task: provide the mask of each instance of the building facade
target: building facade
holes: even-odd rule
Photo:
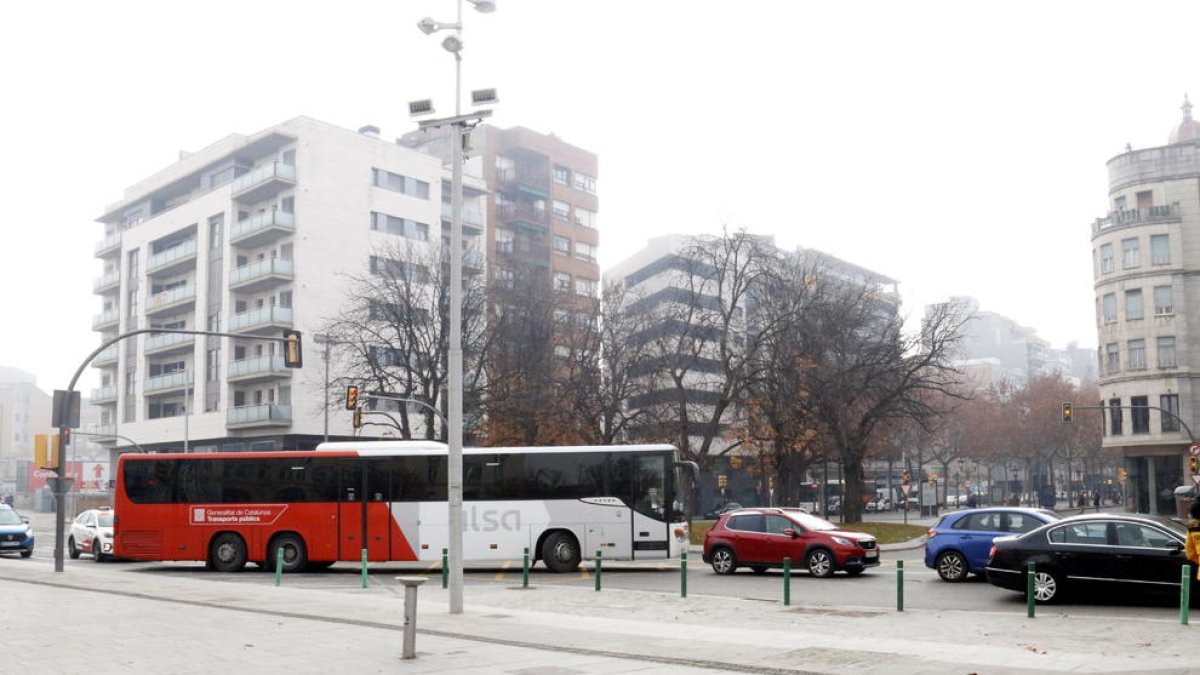
[[[1200,333],[1191,329],[1200,316],[1200,212],[1200,123],[1192,119],[1191,106],[1185,99],[1182,122],[1171,132],[1167,145],[1125,152],[1107,161],[1109,212],[1091,224],[1101,397],[1098,405],[1104,407],[1104,447],[1119,449],[1125,457],[1127,507],[1139,512],[1175,514],[1173,489],[1192,483],[1185,473],[1186,449],[1195,442],[1189,430],[1197,430],[1197,374],[1200,370]]]
[[[104,342],[135,330],[156,328],[230,333],[235,337],[175,334],[141,334],[121,340],[102,351],[91,364],[100,370],[101,386],[89,397],[100,409],[100,421],[89,429],[117,453],[138,446],[147,450],[226,451],[312,448],[325,438],[347,438],[352,432],[350,414],[328,403],[329,373],[315,335],[346,301],[348,275],[364,276],[377,265],[395,262],[375,260],[373,254],[400,241],[416,250],[434,249],[448,242],[450,201],[445,164],[438,158],[381,138],[374,126],[352,131],[300,116],[252,135],[230,135],[133,185],[98,218],[105,231],[95,251],[104,268],[93,289],[103,304],[92,325]],[[481,202],[484,190],[476,163],[468,163],[464,185],[464,266],[483,267],[479,251],[487,224]],[[284,368],[280,339],[285,328],[303,331],[306,354],[303,369]]]

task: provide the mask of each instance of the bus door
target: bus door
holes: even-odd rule
[[[670,506],[667,502],[667,459],[665,455],[635,455],[633,483],[635,497],[632,518],[633,559],[663,559],[668,557],[669,550],[667,514]]]
[[[366,460],[344,464],[339,476],[339,505],[338,510],[339,560],[361,560],[362,550],[366,548],[369,561],[385,561],[389,559],[390,539],[390,519],[386,490],[386,476],[381,486],[377,480],[368,480],[368,464]]]

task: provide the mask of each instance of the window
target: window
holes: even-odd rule
[[[377,256],[370,256],[370,270],[372,274],[388,276],[395,279],[406,279],[411,282],[422,283],[428,281],[428,270],[425,266]]]
[[[553,246],[556,253],[563,255],[569,255],[571,246],[571,242],[569,238],[559,235],[555,235],[553,239]]]
[[[1146,360],[1145,339],[1137,339],[1128,341],[1128,370],[1143,370],[1147,368]]]
[[[592,194],[596,194],[596,182],[594,178],[585,174],[575,171],[573,178],[573,185],[575,189]]]
[[[571,347],[564,345],[554,345],[554,355],[559,358],[564,359],[569,359],[571,356]]]
[[[1100,248],[1100,273],[1105,274],[1113,272],[1114,268],[1114,256],[1112,244],[1103,244]]]
[[[498,154],[495,159],[495,164],[498,181],[509,182],[516,179],[515,163],[513,159]]]
[[[1159,368],[1173,368],[1177,366],[1175,344],[1175,336],[1157,337],[1157,363]]]
[[[556,184],[564,185],[569,185],[570,181],[570,171],[567,167],[560,165],[554,165],[553,170],[553,179]]]
[[[224,221],[224,212],[210,217],[208,220],[208,232],[209,248],[213,250],[217,250],[221,248],[223,241],[222,236],[222,232]]]
[[[1151,245],[1152,265],[1170,265],[1169,239],[1169,235],[1163,235],[1151,235],[1150,240]]]
[[[1125,298],[1126,320],[1141,320],[1143,317],[1143,298],[1141,289],[1125,291]]]
[[[1121,398],[1113,398],[1109,400],[1109,410],[1111,435],[1122,435],[1122,421]]]
[[[515,244],[515,231],[501,228],[496,230],[496,250],[500,253],[513,253]]]
[[[1155,311],[1155,316],[1168,315],[1173,314],[1173,295],[1171,286],[1157,286],[1153,288]]]
[[[1116,323],[1117,318],[1116,301],[1115,294],[1109,294],[1103,295],[1102,304],[1102,324],[1108,324]]]
[[[1162,411],[1160,414],[1162,431],[1167,432],[1176,432],[1180,430],[1180,426],[1178,417],[1179,411],[1179,396],[1176,394],[1169,394],[1165,395],[1160,395],[1160,407]]]
[[[371,212],[371,229],[388,234],[397,235],[420,241],[428,241],[429,228],[427,224],[404,218],[397,217],[382,213]]]
[[[495,267],[495,278],[499,285],[503,287],[512,287],[515,282],[515,276],[514,272],[511,268],[501,267]]]
[[[1059,544],[1092,545],[1097,546],[1107,546],[1107,522],[1083,522],[1056,528],[1049,533],[1049,538],[1052,543]]]
[[[571,278],[570,274],[559,272],[554,273],[554,289],[558,291],[569,292],[571,288]]]
[[[1150,432],[1150,410],[1148,406],[1148,396],[1135,396],[1131,398],[1131,421],[1132,433],[1137,434],[1145,434]]]
[[[399,174],[373,167],[373,185],[422,199],[429,200],[429,183]]]
[[[595,297],[597,290],[597,282],[594,280],[582,278],[576,278],[576,294],[592,297]]]
[[[596,253],[597,247],[593,245],[581,242],[576,242],[576,258],[587,261],[592,262],[596,261]]]
[[[582,208],[576,207],[575,210],[575,222],[579,225],[594,229],[597,229],[597,224],[596,213]]]
[[[1019,513],[1006,513],[1007,524],[1004,531],[1017,534],[1028,532],[1044,524],[1043,521],[1037,519],[1027,514]]]
[[[1128,269],[1140,266],[1140,258],[1139,241],[1135,238],[1122,240],[1123,262],[1123,268]]]
[[[744,515],[731,516],[726,524],[727,528],[733,530],[756,532],[763,532],[765,528],[765,519],[763,514],[748,514]]]
[[[570,205],[566,202],[558,200],[553,200],[552,205],[554,218],[570,221]]]
[[[1105,348],[1106,360],[1105,371],[1110,374],[1119,372],[1120,368],[1119,347],[1118,343],[1108,343]]]

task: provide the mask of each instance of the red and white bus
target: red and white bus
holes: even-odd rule
[[[283,551],[285,572],[324,567],[339,561],[360,561],[364,548],[370,561],[439,561],[448,543],[448,450],[443,443],[417,441],[327,442],[314,451],[177,454],[126,454],[119,457],[114,498],[116,556],[155,561],[204,561],[216,571],[237,572],[249,561],[273,566],[279,549]],[[552,571],[575,571],[584,552],[602,551],[605,559],[630,560],[676,558],[689,542],[678,473],[696,465],[678,461],[676,448],[668,445],[466,448],[463,452],[463,558],[468,561],[521,560],[526,547]]]

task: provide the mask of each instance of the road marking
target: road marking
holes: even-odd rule
[[[502,566],[502,570],[495,574],[493,581],[503,581],[506,571],[511,567],[512,563],[511,561],[505,561]]]

